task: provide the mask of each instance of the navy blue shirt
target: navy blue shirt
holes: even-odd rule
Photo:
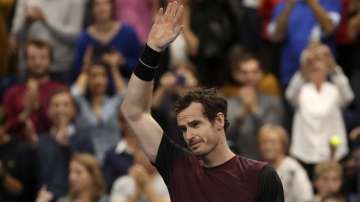
[[[54,194],[54,201],[68,193],[68,181],[69,165],[72,153],[89,153],[94,154],[94,149],[92,143],[90,139],[87,135],[83,134],[76,133],[70,137],[69,146],[62,146],[57,143],[52,134],[43,134],[39,136],[39,141],[37,147],[37,154],[39,161],[39,169],[38,169],[40,181],[40,186],[46,185],[49,191]]]
[[[127,25],[122,24],[116,35],[107,43],[103,43],[99,41],[90,35],[88,31],[84,31],[80,34],[77,45],[76,49],[74,71],[75,69],[75,78],[80,72],[82,68],[83,64],[83,60],[86,50],[88,46],[92,46],[94,51],[94,56],[96,56],[97,52],[105,51],[109,50],[113,50],[117,51],[122,54],[127,63],[121,68],[124,70],[125,76],[130,76],[137,63],[141,50],[141,46],[136,34],[133,28]]]

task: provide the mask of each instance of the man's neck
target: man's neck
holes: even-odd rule
[[[220,141],[212,151],[205,156],[201,158],[201,159],[203,163],[204,167],[213,167],[221,165],[233,158],[235,155],[230,149],[227,144],[225,140],[220,140]]]
[[[33,79],[39,82],[39,84],[42,84],[49,81],[50,79],[49,75],[44,75],[46,76],[36,77],[30,77]]]

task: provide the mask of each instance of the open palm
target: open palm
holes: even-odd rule
[[[155,21],[150,31],[147,44],[153,49],[157,51],[162,51],[173,41],[174,41],[181,31],[182,25],[181,26],[183,11],[184,9],[182,5],[178,4],[176,1],[168,4],[165,13],[161,7],[155,18]]]

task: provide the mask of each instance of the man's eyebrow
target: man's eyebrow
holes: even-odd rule
[[[193,126],[200,123],[200,121],[198,120],[194,120],[190,122],[188,122],[188,125]]]
[[[184,130],[186,130],[186,126],[182,125],[178,125],[178,128],[183,131]]]

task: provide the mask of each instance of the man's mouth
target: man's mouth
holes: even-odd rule
[[[196,149],[199,145],[201,142],[201,140],[194,140],[190,141],[190,144],[189,145],[192,150]]]

